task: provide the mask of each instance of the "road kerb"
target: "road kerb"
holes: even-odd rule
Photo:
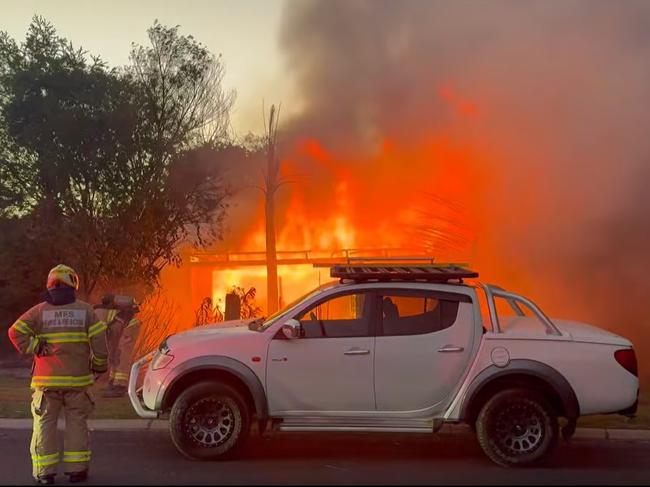
[[[596,428],[577,428],[573,437],[575,439],[608,439],[608,432],[606,429]]]
[[[150,420],[150,422],[149,429],[154,430],[167,430],[169,427],[169,422],[166,420]]]
[[[128,431],[139,430],[160,429],[167,428],[167,421],[163,420],[129,419],[127,420],[103,419],[90,419],[88,425],[90,430],[107,431]],[[0,418],[0,429],[32,429],[32,420],[24,418]],[[65,429],[65,422],[62,418],[57,423],[58,429]]]
[[[168,421],[163,419],[128,419],[124,420],[116,419],[91,419],[89,423],[89,429],[99,431],[168,430]],[[650,441],[650,430],[636,429],[612,429],[590,428],[577,428],[573,439],[633,440],[640,441]],[[25,418],[0,418],[0,429],[32,429],[32,420]],[[472,434],[470,428],[465,425],[444,425],[438,434],[445,436],[450,435],[456,437],[468,436]],[[65,423],[61,418],[58,422],[58,429],[64,429]]]
[[[621,440],[650,441],[650,430],[614,429],[608,429],[607,432],[610,440]]]

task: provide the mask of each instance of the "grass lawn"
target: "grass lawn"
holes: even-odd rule
[[[9,376],[0,376],[0,418],[30,418],[30,399],[29,378],[17,378]],[[641,393],[639,407],[636,418],[629,419],[619,415],[607,415],[587,416],[579,419],[578,427],[603,428],[635,428],[650,429],[650,393]],[[105,379],[95,384],[92,391],[95,397],[95,409],[91,417],[97,419],[138,419],[127,397],[115,399],[102,398],[99,393],[106,386]]]
[[[0,418],[31,418],[30,406],[31,398],[31,392],[29,386],[30,378],[19,378],[8,376],[0,376]],[[128,397],[118,398],[101,398],[100,393],[106,386],[106,381],[100,381],[95,384],[91,390],[95,400],[95,409],[91,417],[95,419],[136,419],[138,418],[131,405]]]

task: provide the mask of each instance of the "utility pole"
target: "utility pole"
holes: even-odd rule
[[[278,310],[279,302],[276,244],[275,221],[275,194],[281,183],[279,179],[279,161],[276,154],[276,145],[279,110],[271,104],[268,127],[265,120],[265,148],[267,163],[264,188],[265,200],[265,221],[267,280],[267,313],[272,314]]]

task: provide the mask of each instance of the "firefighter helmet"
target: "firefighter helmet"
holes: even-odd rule
[[[49,271],[47,282],[47,290],[62,286],[72,287],[75,289],[79,289],[79,278],[76,272],[72,268],[62,264],[60,264]]]

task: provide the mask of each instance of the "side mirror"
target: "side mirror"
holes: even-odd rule
[[[298,320],[294,319],[290,319],[281,328],[282,332],[287,339],[295,339],[300,337],[301,324]]]

